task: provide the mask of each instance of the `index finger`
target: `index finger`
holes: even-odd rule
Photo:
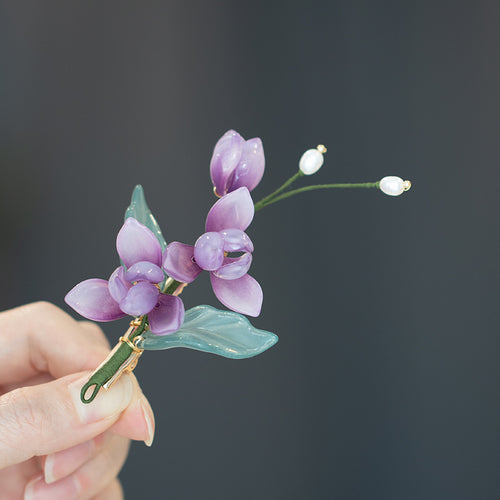
[[[32,377],[39,373],[46,372],[57,378],[76,372],[93,369],[101,363],[109,351],[104,342],[95,334],[91,334],[89,327],[84,327],[56,306],[46,302],[38,302],[0,313],[0,384],[7,384],[12,383]]]

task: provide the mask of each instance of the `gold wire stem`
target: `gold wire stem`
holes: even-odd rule
[[[178,288],[174,291],[172,295],[177,296],[181,294],[186,286],[189,284],[187,283],[181,283]]]

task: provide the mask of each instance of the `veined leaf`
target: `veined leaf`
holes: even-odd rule
[[[162,233],[160,227],[148,206],[145,198],[144,191],[141,185],[136,185],[133,192],[130,204],[125,213],[125,219],[132,217],[150,229],[159,241],[163,251],[167,245]]]
[[[254,328],[250,323],[247,318],[237,313],[219,310],[208,305],[200,305],[187,311],[183,325],[177,332],[169,335],[156,335],[149,331],[144,334],[144,340],[139,343],[139,347],[148,350],[157,350],[182,347],[198,350],[235,359],[248,358],[259,354],[271,347],[278,341],[278,337],[272,333]]]

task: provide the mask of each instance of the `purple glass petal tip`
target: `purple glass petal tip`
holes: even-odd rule
[[[132,283],[138,281],[147,281],[151,283],[161,283],[164,279],[164,274],[161,268],[155,264],[151,262],[142,261],[134,264],[128,269],[125,275],[126,280]]]
[[[167,247],[164,253],[163,262],[163,267],[169,276],[177,281],[185,283],[190,283],[195,280],[202,270],[194,261],[194,246],[172,241]]]
[[[194,247],[194,257],[197,265],[199,265],[203,270],[212,271],[217,269],[222,265],[224,257],[224,240],[220,233],[216,232],[207,232],[200,236],[197,240]]]
[[[147,282],[139,282],[130,289],[124,299],[119,304],[120,309],[127,314],[134,316],[140,316],[149,313],[155,306],[158,300],[159,292],[158,288],[154,284]]]
[[[90,320],[103,322],[115,320],[125,316],[118,304],[111,295],[108,289],[108,281],[100,279],[90,279],[77,284],[65,297],[65,302],[82,316]]]
[[[261,310],[263,298],[263,292],[258,282],[253,278],[247,274],[238,279],[232,280],[220,279],[211,272],[211,281],[214,292],[221,303],[233,311],[243,314],[255,317],[259,315]]]
[[[117,250],[120,257],[127,268],[138,262],[144,261],[151,262],[161,267],[162,250],[159,242],[151,230],[130,216],[126,220],[119,232],[117,237],[116,244]]]
[[[265,160],[262,142],[259,138],[255,138],[245,141],[235,130],[228,130],[219,140],[215,146],[210,166],[210,172],[212,181],[216,191],[219,196],[223,196],[239,188],[244,186],[251,190],[255,188],[262,178],[265,166]]]
[[[243,231],[250,225],[254,215],[254,205],[247,187],[242,187],[221,198],[214,204],[207,215],[206,224],[206,232],[216,232],[227,229],[239,229]]]
[[[165,294],[161,294],[157,304],[150,312],[148,316],[151,332],[158,335],[165,335],[177,331],[181,326],[184,320],[184,316],[185,312],[183,302],[179,297]]]

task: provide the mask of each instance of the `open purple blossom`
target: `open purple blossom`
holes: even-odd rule
[[[260,138],[254,138],[246,141],[234,130],[228,130],[219,140],[215,146],[210,166],[210,173],[216,192],[219,196],[223,196],[241,187],[247,187],[249,191],[253,190],[258,184],[262,178],[265,166],[265,160],[262,142]]]
[[[204,234],[199,237],[194,246],[175,242],[170,243],[164,252],[163,267],[172,278],[180,282],[191,283],[204,270],[209,271],[213,290],[220,302],[233,311],[252,316],[259,316],[263,298],[262,289],[256,280],[247,273],[252,260],[253,243],[244,231],[249,225],[254,217],[254,205],[247,187],[241,187],[219,199],[213,206],[207,216]],[[239,257],[231,257],[226,254],[243,252]]]
[[[147,314],[150,328],[153,333],[161,335],[177,331],[184,321],[184,308],[181,298],[160,292],[159,285],[165,278],[161,265],[162,257],[161,245],[150,229],[131,217],[125,221],[118,234],[116,242],[117,251],[124,265],[117,268],[111,275],[108,281],[101,279],[88,279],[75,286],[65,297],[66,303],[86,318],[97,321],[112,321],[128,315],[139,316]]]

